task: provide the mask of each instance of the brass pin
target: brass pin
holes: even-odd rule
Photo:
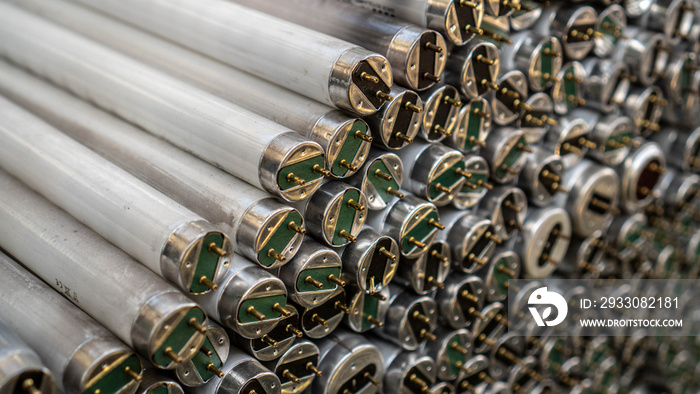
[[[517,104],[518,105],[516,105],[518,109],[521,109],[529,112],[530,111],[532,110],[532,107],[526,103],[521,102],[518,100],[516,100]]]
[[[651,162],[647,167],[649,170],[658,174],[663,174],[665,171],[665,169],[657,163],[655,162]]]
[[[431,320],[429,318],[418,311],[414,311],[411,316],[413,319],[418,320],[426,324],[430,324],[431,322]]]
[[[475,115],[484,119],[489,120],[491,119],[491,116],[487,113],[478,109],[479,108],[476,108],[471,112]]]
[[[571,73],[566,73],[565,78],[569,81],[573,81],[580,84],[584,82],[582,78],[580,77],[575,76],[575,74]]]
[[[651,192],[651,191],[648,187],[644,186],[643,186],[639,188],[639,193],[643,195],[644,196],[648,196]]]
[[[566,152],[570,153],[579,154],[582,152],[578,147],[574,146],[567,142],[567,143],[562,144],[562,145],[561,149]]]
[[[452,342],[449,346],[450,346],[450,348],[458,352],[463,355],[467,355],[468,353],[468,349],[456,342]]]
[[[184,361],[183,360],[177,353],[173,351],[172,347],[166,347],[163,351],[164,354],[171,359],[176,363],[181,363]]]
[[[323,289],[323,283],[320,282],[310,276],[306,276],[308,277],[304,278],[304,283],[315,287],[318,289]]]
[[[583,41],[587,41],[590,40],[590,36],[581,32],[578,32],[578,31],[574,29],[569,32],[570,37],[579,38]]]
[[[306,369],[311,371],[317,376],[321,376],[322,374],[322,373],[311,361],[307,363],[305,367]]]
[[[143,380],[143,376],[130,368],[131,367],[127,366],[124,369],[124,373],[135,381],[140,382]]]
[[[514,99],[518,99],[520,98],[520,94],[518,92],[514,91],[511,90],[505,87],[503,87],[500,89],[500,93],[505,95],[509,97]]]
[[[494,40],[500,42],[506,43],[510,45],[511,43],[512,45],[512,41],[505,37],[499,34],[497,34],[486,29],[482,29],[484,34],[480,34],[480,35],[489,37]]]
[[[395,138],[399,139],[407,143],[413,143],[414,139],[399,132],[398,132],[394,134]]]
[[[328,327],[328,322],[324,319],[319,316],[317,315],[319,314],[313,314],[312,317],[312,321],[313,321],[323,326],[324,327]]]
[[[324,168],[317,164],[316,164],[312,167],[312,171],[318,173],[322,174],[324,177],[328,177],[332,176],[332,173],[328,170]]]
[[[215,242],[213,242],[208,245],[208,249],[209,251],[214,253],[221,257],[226,257],[227,255],[226,251],[218,246]]]
[[[269,257],[273,258],[278,261],[283,262],[284,262],[288,259],[286,257],[281,254],[277,252],[272,248],[268,250],[267,255]]]
[[[204,334],[207,332],[207,328],[198,322],[196,318],[194,317],[193,317],[188,320],[188,325],[193,328],[198,332],[202,334]]]
[[[422,249],[424,249],[426,248],[426,244],[417,240],[413,237],[411,237],[408,239],[408,243]]]
[[[498,90],[501,88],[496,83],[489,81],[485,79],[482,79],[480,82],[481,85],[489,88],[493,90]]]
[[[517,2],[503,1],[502,3],[504,7],[510,8],[517,11],[521,10],[522,6]]]
[[[373,141],[373,137],[370,136],[370,135],[363,133],[359,130],[357,130],[354,134],[354,138],[360,139],[367,142],[371,142]]]
[[[396,261],[397,256],[396,255],[392,253],[384,247],[381,247],[378,251],[379,253],[387,258],[392,261]]]
[[[292,315],[292,312],[291,312],[285,308],[279,303],[274,303],[271,309],[274,311],[278,312],[282,315],[286,317],[288,317]]]
[[[464,170],[460,168],[456,168],[455,171],[456,174],[464,177],[468,179],[472,177],[472,175]]]
[[[438,183],[434,186],[437,191],[450,195],[452,195],[452,190]]]
[[[347,169],[353,172],[356,172],[359,168],[351,163],[346,161],[345,159],[341,159],[339,166]]]
[[[516,146],[516,149],[526,152],[531,153],[534,151],[531,148],[526,145],[522,143],[518,143]]]
[[[482,266],[486,265],[488,261],[484,259],[477,257],[474,253],[470,253],[468,256],[468,260],[471,261],[475,262],[480,265]]]
[[[204,286],[208,288],[213,291],[215,291],[218,289],[218,285],[214,283],[205,276],[201,276],[198,281],[199,284]]]
[[[477,8],[479,4],[478,3],[466,0],[459,0],[459,5],[461,6],[465,6],[471,8]]]
[[[223,379],[225,376],[224,372],[222,371],[218,368],[212,363],[208,363],[206,367],[207,370],[212,373],[219,377],[221,379]]]
[[[247,314],[252,316],[261,321],[264,321],[266,318],[266,316],[260,312],[256,310],[254,306],[249,306],[246,310],[246,312]]]
[[[503,240],[499,237],[489,231],[487,231],[484,235],[484,236],[497,244],[502,244]]]
[[[423,339],[426,339],[432,342],[435,341],[436,341],[437,337],[432,333],[426,329],[421,329],[420,333],[420,337]]]
[[[288,324],[285,328],[286,331],[291,333],[298,337],[299,338],[303,337],[303,332],[301,331],[291,324]]]
[[[381,384],[373,375],[368,372],[363,373],[363,377],[369,381],[375,386],[379,387]]]
[[[354,243],[355,242],[357,241],[357,238],[351,234],[344,230],[339,230],[341,231],[337,234],[341,237],[344,238],[349,241]]]
[[[287,369],[285,369],[282,374],[284,378],[285,378],[297,384],[300,382],[300,379],[292,373]]]
[[[611,206],[611,205],[605,202],[594,197],[590,200],[590,204],[605,211],[610,211],[612,207]]]
[[[522,210],[522,208],[518,207],[515,205],[509,200],[505,200],[503,204],[504,206],[517,213],[520,213]]]
[[[198,351],[202,353],[207,357],[212,357],[214,353],[213,352],[213,351],[203,346],[201,347],[200,347]]]
[[[21,386],[23,390],[23,391],[27,392],[31,394],[41,394],[41,392],[35,385],[34,379],[28,378],[23,381]]]
[[[370,295],[380,300],[381,301],[385,301],[387,298],[385,296],[378,292],[370,292],[369,295]]]
[[[542,77],[543,79],[550,82],[554,82],[557,83],[561,81],[561,79],[556,76],[552,75],[548,74],[550,73],[546,73],[542,75]]]
[[[269,345],[274,348],[277,348],[279,345],[279,343],[275,340],[270,337],[266,334],[261,337],[261,340]]]
[[[410,102],[406,102],[404,105],[404,107],[414,112],[419,114],[422,113],[422,108]]]
[[[374,293],[375,292],[376,284],[376,280],[374,276],[371,276],[369,279],[369,289],[370,293]]]
[[[493,379],[484,372],[482,372],[478,375],[481,380],[485,381],[491,385],[492,385],[496,382]],[[492,347],[495,342],[494,342],[487,338],[483,341],[488,344],[491,342],[490,344]]]
[[[552,126],[556,126],[559,124],[558,121],[545,115],[544,115],[540,118],[544,121],[549,125]]]
[[[585,146],[590,149],[595,149],[597,148],[597,144],[592,141],[589,140],[584,137],[580,137],[578,141],[579,145]]]
[[[440,230],[444,230],[445,228],[445,226],[443,225],[438,221],[432,218],[431,217],[428,221],[428,224]]]
[[[400,192],[393,189],[393,188],[390,187],[386,189],[387,194],[388,194],[396,197],[400,199],[402,199],[406,196],[404,194]]]
[[[501,265],[500,265],[495,269],[500,272],[512,278],[515,278],[516,274],[514,271],[507,268]]]
[[[287,181],[290,182],[298,184],[296,185],[304,186],[306,183],[303,179],[296,176],[292,173],[289,173],[286,177]]]
[[[496,345],[494,344],[497,343],[493,340],[487,337],[485,333],[481,333],[477,338],[478,340],[487,344],[490,346]]]
[[[457,99],[454,99],[449,96],[444,96],[443,101],[446,103],[452,104],[454,106],[458,107],[462,106],[462,102]]]
[[[334,304],[334,308],[342,311],[346,314],[350,314],[351,312],[349,308],[344,304],[340,301],[336,301]]]
[[[435,126],[434,124],[434,129],[441,134],[449,136],[450,134],[451,136],[451,132],[440,125],[436,124]]]
[[[359,211],[365,211],[366,207],[361,204],[358,203],[351,199],[347,201],[347,206]]]
[[[567,98],[568,101],[579,106],[582,106],[586,104],[586,101],[582,98],[580,98],[574,95],[569,95]]]
[[[539,127],[544,125],[546,123],[545,122],[532,116],[531,114],[527,114],[524,119],[525,122],[531,125],[533,125]]]
[[[441,82],[441,78],[440,77],[430,73],[427,72],[423,74],[423,78],[432,82],[439,83]]]
[[[543,53],[544,55],[557,58],[562,57],[562,53],[558,52],[555,51],[549,48],[545,48],[543,51]]]
[[[306,230],[302,227],[298,225],[293,221],[292,221],[288,223],[287,228],[296,232],[303,235],[306,234]]]
[[[372,83],[377,84],[381,81],[380,80],[377,76],[373,76],[366,73],[367,72],[362,72],[360,76],[362,80],[368,81]]]
[[[473,34],[482,35],[484,34],[484,30],[474,27],[470,25],[465,25],[464,29],[468,32]]]
[[[440,253],[436,250],[434,250],[431,252],[431,256],[441,261],[445,262],[449,262],[449,259],[445,256]]]
[[[470,307],[467,311],[468,314],[477,318],[481,320],[485,320],[487,318],[482,314],[474,307]]]
[[[421,387],[421,391],[424,392],[429,391],[429,387],[427,383],[422,379],[418,377],[417,376],[416,374],[412,374],[409,376],[409,380],[413,383],[420,387]]]
[[[428,283],[438,288],[439,289],[444,289],[445,287],[444,283],[437,281],[434,277],[430,276],[425,280],[428,282]]]
[[[502,164],[499,168],[504,171],[514,175],[518,175],[518,171],[504,164]]]
[[[542,176],[555,182],[559,182],[560,181],[560,177],[556,174],[552,172],[547,169],[545,169],[541,172],[541,176]]]
[[[374,172],[374,176],[385,180],[390,182],[393,181],[393,177],[389,174],[383,172],[379,169],[378,169]]]
[[[470,293],[466,290],[464,290],[460,293],[460,297],[465,298],[475,303],[478,303],[479,299],[478,297]]]
[[[377,91],[375,94],[376,97],[380,99],[385,101],[389,101],[393,100],[393,96],[390,95],[381,91]]]
[[[514,220],[510,220],[507,224],[509,225],[507,226],[513,227],[521,231],[524,231],[524,227],[519,223]]]
[[[471,145],[475,145],[480,147],[482,148],[486,147],[486,143],[478,139],[473,136],[469,136],[468,140]]]
[[[369,315],[366,319],[369,323],[381,328],[382,327],[384,326],[383,322],[380,321],[373,317],[374,316]]]
[[[477,184],[479,187],[483,187],[489,190],[493,190],[493,186],[485,181],[479,180],[478,179]]]
[[[492,66],[492,65],[496,64],[496,60],[491,59],[480,54],[478,55],[477,55],[476,59],[478,62]]]
[[[425,48],[427,49],[438,53],[442,53],[443,52],[443,48],[436,45],[430,42],[428,42],[425,44]]]
[[[346,286],[346,282],[332,274],[330,274],[327,279],[328,281],[337,285],[341,287],[345,287]]]

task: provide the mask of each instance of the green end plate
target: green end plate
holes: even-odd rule
[[[471,105],[467,127],[467,131],[464,146],[464,151],[470,151],[476,147],[476,145],[469,142],[471,136],[478,140],[482,130],[484,121],[481,117],[474,114],[475,111],[484,111],[484,105],[482,101],[477,101]]]
[[[224,236],[217,233],[210,233],[205,236],[195,269],[195,273],[190,286],[190,292],[195,293],[201,293],[208,292],[209,288],[199,283],[199,279],[204,276],[212,282],[217,271],[217,267],[221,257],[208,249],[208,245],[214,242],[218,248],[223,248]]]
[[[275,295],[277,296],[272,296],[249,299],[243,302],[240,307],[238,313],[238,319],[241,324],[258,322],[261,321],[246,312],[249,307],[252,306],[259,312],[265,315],[267,319],[274,319],[280,317],[281,313],[272,309],[273,305],[278,304],[283,307],[286,305],[287,298],[283,295]]]
[[[524,137],[521,137],[513,147],[508,153],[505,158],[498,166],[495,170],[495,174],[496,178],[503,178],[508,174],[500,167],[505,164],[508,167],[512,167],[520,158],[523,153],[516,147],[520,144],[527,146],[527,143]]]
[[[195,328],[191,327],[188,323],[189,320],[194,317],[200,324],[204,322],[205,316],[203,312],[198,308],[191,308],[177,324],[177,325],[170,333],[164,342],[155,353],[153,357],[153,361],[156,366],[165,366],[174,361],[164,354],[164,350],[168,347],[172,348],[174,352],[179,353],[180,351],[194,335],[198,334]]]
[[[358,211],[347,205],[348,201],[352,199],[355,202],[359,202],[361,194],[358,190],[351,190],[344,192],[343,198],[336,222],[336,225],[334,230],[332,243],[336,246],[341,246],[346,244],[347,240],[339,235],[340,231],[344,230],[349,233],[352,233],[353,222]]]
[[[384,202],[389,203],[394,197],[386,192],[389,187],[393,190],[397,191],[400,189],[400,185],[394,180],[390,181],[374,176],[377,170],[378,170],[386,174],[391,174],[391,173],[385,164],[380,160],[375,160],[369,168],[368,173],[369,181],[375,188]]]
[[[214,348],[209,338],[206,338],[202,347],[212,352],[212,356],[208,357],[201,351],[196,354],[192,361],[197,371],[204,381],[207,381],[215,376],[214,374],[207,369],[207,365],[212,364],[216,367],[220,369],[223,363],[218,354]]]
[[[298,233],[288,227],[289,223],[293,222],[300,226],[302,222],[302,217],[298,211],[291,211],[282,222],[282,223],[272,235],[265,243],[262,248],[258,253],[258,262],[264,266],[269,267],[277,261],[274,258],[267,255],[267,252],[272,249],[281,253]]]
[[[83,394],[94,394],[95,392],[99,392],[103,394],[115,394],[121,390],[134,380],[124,372],[125,368],[128,367],[133,371],[137,373],[141,373],[142,365],[139,359],[136,355],[132,355],[121,362],[118,366],[102,377],[83,392]]]
[[[430,225],[429,222],[430,219],[434,219],[435,221],[439,221],[439,215],[436,211],[431,212],[412,229],[402,238],[401,243],[401,248],[404,253],[409,253],[415,246],[408,243],[408,240],[412,237],[418,241],[423,242],[435,228]]]
[[[353,162],[364,140],[355,137],[355,133],[359,131],[361,133],[369,136],[369,133],[367,129],[367,125],[361,121],[355,121],[352,126],[348,134],[344,138],[343,144],[336,159],[332,164],[331,171],[336,176],[341,177],[345,175],[349,170],[346,168],[340,166],[341,159],[349,163]]]
[[[297,290],[300,292],[304,292],[326,290],[333,290],[337,288],[337,284],[329,281],[328,276],[333,275],[337,278],[341,278],[341,271],[340,267],[324,267],[322,268],[315,268],[303,270],[300,274],[297,281]],[[306,276],[310,276],[317,281],[322,283],[324,287],[320,289],[312,285],[305,282]]]
[[[318,155],[297,163],[283,167],[278,174],[278,185],[281,190],[287,190],[300,185],[287,180],[287,176],[291,173],[307,182],[311,182],[324,176],[323,175],[314,171],[313,172],[313,167],[318,164],[321,168],[325,168],[325,161],[322,155]]]
[[[458,182],[463,179],[462,175],[457,174],[457,169],[464,171],[465,167],[465,163],[462,159],[460,161],[445,171],[431,182],[428,186],[428,192],[430,199],[435,199],[443,193],[435,188],[438,184],[451,189]]]

